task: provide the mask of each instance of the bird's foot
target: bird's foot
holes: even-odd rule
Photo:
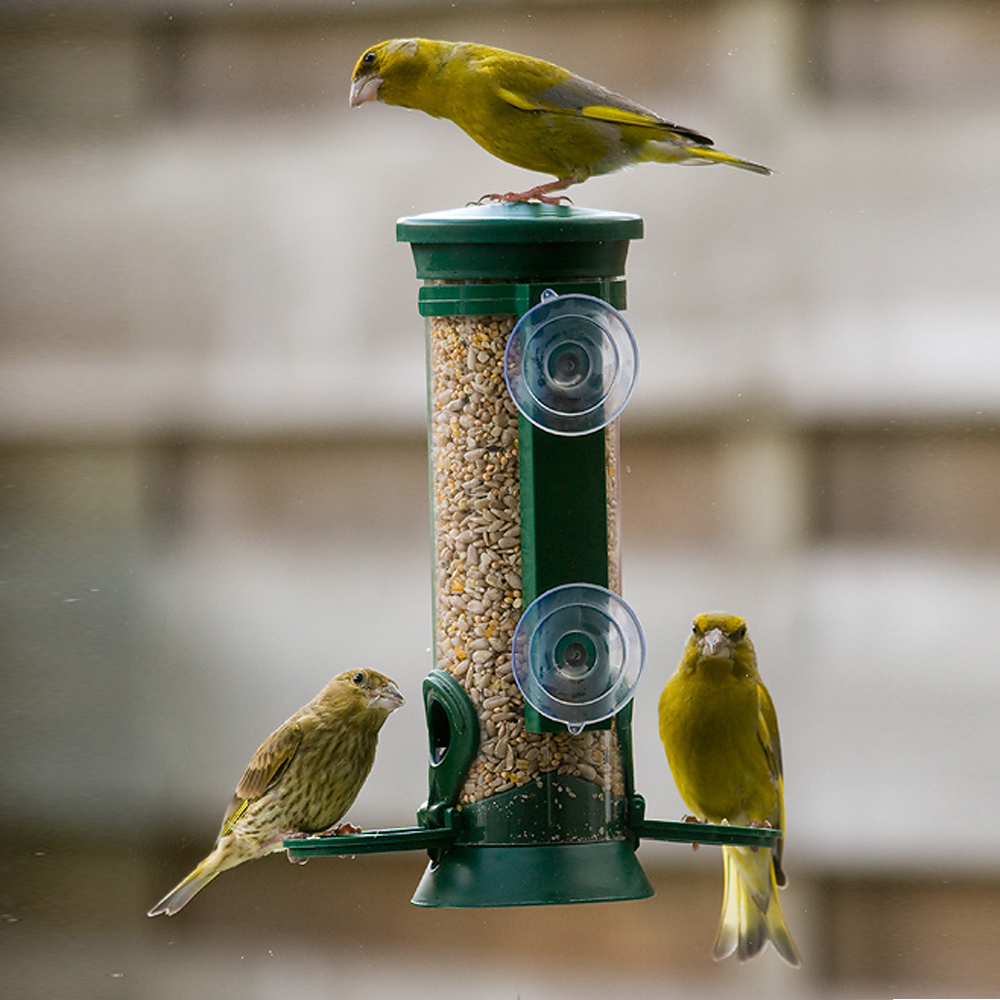
[[[363,833],[362,828],[346,822],[329,827],[325,830],[311,833],[299,831],[295,831],[282,834],[282,839],[287,840],[305,839],[316,837],[324,837]],[[299,864],[304,864],[310,859],[293,857],[288,853],[287,857],[290,863]]]
[[[573,205],[572,199],[568,195],[551,196],[537,192],[536,188],[526,192],[510,192],[500,195],[484,196],[489,200],[504,204],[519,204],[538,203],[557,206],[564,204]]]
[[[359,834],[363,832],[361,827],[345,822],[331,827],[315,835],[320,836],[330,836],[353,835]]]
[[[537,202],[550,205],[560,205],[564,202],[569,205],[573,204],[572,200],[566,195],[558,195],[553,197],[549,192],[558,190],[565,185],[560,182],[538,185],[524,192],[517,192],[495,193],[483,195],[475,204],[494,203],[511,204]]]
[[[362,828],[346,822],[344,823],[336,824],[324,830],[313,832],[293,831],[281,834],[279,838],[283,840],[304,839],[318,837],[336,836],[350,834],[359,834],[363,832]]]
[[[703,824],[707,822],[707,821],[686,813],[682,818],[682,822],[688,823]],[[697,851],[700,845],[695,841],[692,845],[692,850]]]
[[[295,840],[309,838],[310,834],[300,831],[283,831],[278,838],[279,842],[287,840]],[[289,862],[293,864],[305,864],[309,859],[305,857],[294,857],[289,853],[286,852],[286,857]]]
[[[773,827],[770,821],[766,820],[761,821],[751,821],[746,825],[752,828],[765,829],[772,829]],[[749,849],[755,853],[761,848],[753,846]]]

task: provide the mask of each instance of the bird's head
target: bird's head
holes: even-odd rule
[[[421,39],[410,38],[384,41],[366,50],[358,61],[353,74],[350,95],[350,107],[358,107],[369,101],[380,100],[385,103],[411,106],[407,95],[412,92],[427,65],[426,46]]]
[[[694,620],[688,647],[698,661],[722,661],[728,663],[755,664],[755,655],[753,646],[749,638],[745,621],[740,617],[730,614],[718,612],[699,614]]]
[[[325,706],[348,715],[355,715],[370,721],[379,727],[392,712],[404,704],[404,699],[395,683],[377,671],[369,668],[360,668],[343,672],[332,679],[320,697]]]

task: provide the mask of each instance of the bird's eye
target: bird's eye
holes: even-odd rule
[[[744,625],[734,631],[733,636],[734,640],[738,642],[742,640],[746,637],[747,633],[747,627]]]
[[[365,673],[359,671],[354,674],[352,678],[352,682],[359,686],[363,684],[365,680]]]
[[[376,61],[376,56],[374,51],[367,51],[362,58],[362,63],[367,66],[371,65]]]
[[[702,634],[699,627],[696,622],[692,627],[692,632],[694,635],[698,635]]]

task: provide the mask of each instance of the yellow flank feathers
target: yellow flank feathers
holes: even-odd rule
[[[698,819],[719,823],[765,826],[784,830],[783,773],[776,711],[758,672],[755,651],[742,618],[721,612],[696,616],[683,658],[662,692],[659,704],[659,731],[674,779],[683,800]],[[772,850],[724,846],[724,900],[713,954],[718,960],[736,952],[741,961],[754,956],[770,941],[783,959],[795,967],[800,964],[798,952],[785,923],[778,897],[778,888],[787,882],[781,865],[783,838]]]
[[[711,138],[666,120],[633,101],[544,60],[478,44],[413,38],[384,41],[363,53],[354,70],[349,101],[352,107],[376,100],[452,120],[488,152],[519,167],[552,175],[557,179],[524,192],[484,196],[503,201],[537,201],[557,203],[565,196],[550,197],[575,183],[640,162],[689,163],[722,163],[763,174],[772,172],[767,167],[714,150]]]

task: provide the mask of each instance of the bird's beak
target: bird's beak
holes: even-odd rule
[[[405,700],[401,693],[394,683],[390,682],[379,690],[374,701],[391,712],[405,704]]]
[[[713,658],[728,658],[732,652],[732,644],[728,636],[718,627],[707,632],[701,640],[702,651],[705,656]]]
[[[381,77],[375,76],[366,76],[355,79],[351,84],[349,107],[358,107],[367,102],[376,100],[378,96],[378,91],[383,81]]]

